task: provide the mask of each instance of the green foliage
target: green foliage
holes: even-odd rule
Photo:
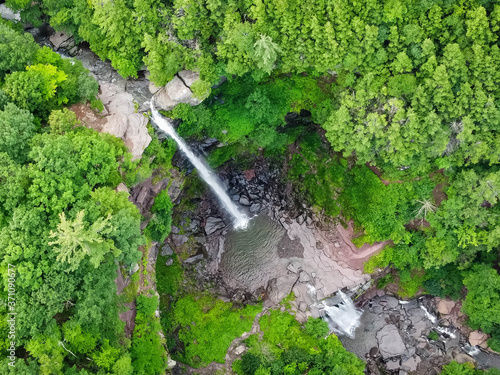
[[[157,289],[160,294],[167,294],[173,296],[177,295],[179,288],[180,281],[183,279],[183,269],[176,255],[175,254],[171,256],[164,256],[158,255],[158,259],[156,265],[156,269]],[[168,266],[165,264],[168,259],[172,259],[173,261],[172,265]]]
[[[158,297],[148,297],[144,295],[137,296],[137,312],[131,351],[132,363],[135,372],[140,374],[151,375],[164,373],[166,366],[166,353],[159,335],[161,328],[158,318],[154,317],[158,304]]]
[[[49,117],[48,122],[50,128],[50,132],[54,134],[58,134],[62,135],[70,131],[79,124],[79,123],[74,112],[64,108],[65,109],[52,111]]]
[[[313,337],[319,338],[327,336],[329,332],[329,328],[327,323],[324,320],[310,317],[309,316],[308,320],[305,325],[305,332],[309,335]]]
[[[53,246],[57,256],[56,260],[71,264],[67,271],[73,271],[77,269],[85,256],[89,255],[91,263],[96,269],[102,261],[108,251],[112,251],[116,257],[120,252],[114,245],[113,240],[107,240],[104,238],[115,229],[109,225],[111,215],[99,219],[86,229],[83,220],[85,213],[83,209],[77,213],[74,222],[67,221],[64,212],[59,215],[60,219],[56,232],[51,231],[49,237],[55,240],[48,243]]]
[[[439,339],[439,335],[434,331],[432,331],[428,334],[428,338],[431,340],[437,341]]]
[[[343,184],[344,175],[346,171],[345,164],[333,155],[329,155],[327,147],[322,143],[320,138],[317,133],[313,132],[305,135],[300,144],[300,148],[293,156],[290,162],[290,169],[288,172],[288,177],[297,183],[297,187],[307,200],[319,210],[323,210],[326,215],[337,216],[340,212],[340,207],[335,199]]]
[[[460,364],[454,361],[451,362],[451,363],[443,367],[443,371],[440,373],[443,375],[476,375],[474,374],[479,373],[481,372],[474,369],[474,365],[468,362],[464,363],[465,364]]]
[[[95,353],[93,358],[97,365],[107,370],[111,368],[118,358],[120,353],[120,350],[109,345],[109,341],[105,339],[104,343],[99,352]]]
[[[180,105],[176,106],[172,112],[173,117],[183,119],[178,129],[179,134],[184,137],[204,135],[210,137],[215,137],[228,145],[214,151],[214,155],[209,157],[211,164],[218,166],[238,153],[255,153],[259,148],[265,148],[269,152],[275,152],[283,151],[285,145],[290,142],[289,137],[281,127],[285,125],[284,116],[289,112],[299,112],[303,108],[311,108],[313,118],[322,116],[324,109],[323,104],[329,102],[316,80],[310,77],[284,77],[260,83],[248,75],[231,81],[214,90],[211,96],[203,103],[198,106]]]
[[[486,265],[476,265],[467,275],[464,280],[464,284],[467,288],[468,292],[465,300],[463,304],[463,311],[469,316],[469,323],[474,329],[481,328],[484,332],[489,333],[500,328],[500,276],[495,269],[493,269]]]
[[[31,34],[27,33],[19,33],[6,25],[0,23],[0,80],[6,73],[24,70],[25,66],[29,65],[33,60],[36,51],[39,47],[35,42]]]
[[[260,368],[262,360],[261,357],[251,353],[246,353],[242,356],[241,361],[241,369],[243,373],[243,374],[254,375],[259,368]]]
[[[42,119],[46,119],[51,110],[59,107],[63,104],[67,104],[94,99],[98,90],[98,82],[90,76],[80,61],[72,59],[64,59],[56,53],[51,51],[47,46],[33,51],[31,59],[34,64],[25,67],[25,71],[17,69],[6,76],[3,90],[10,100],[20,108],[28,110]]]
[[[168,190],[163,190],[156,196],[155,201],[151,209],[153,216],[150,220],[145,231],[146,235],[153,240],[162,243],[170,232],[172,219],[172,213],[171,211],[173,206],[168,195]]]
[[[310,374],[364,374],[364,362],[360,360],[353,354],[346,351],[336,336],[332,335],[325,337],[328,333],[328,327],[325,321],[310,318],[303,329],[291,314],[277,310],[270,310],[268,314],[263,315],[259,321],[260,326],[264,333],[262,340],[255,336],[251,336],[245,341],[250,349],[242,357],[241,362],[233,363],[233,368],[239,375],[262,374],[301,374],[306,372]]]
[[[29,111],[41,117],[47,116],[53,106],[50,100],[54,94],[51,90],[51,86],[48,78],[41,72],[37,70],[30,70],[26,71],[17,71],[10,74],[5,77],[5,82],[3,89],[13,103],[15,103],[18,107]]]
[[[25,162],[30,148],[29,142],[37,130],[30,112],[21,109],[9,102],[0,113],[0,152],[6,152],[11,159],[21,164]]]
[[[394,282],[394,278],[392,274],[390,273],[389,273],[377,280],[377,288],[379,289],[383,289],[389,284],[393,282]]]
[[[429,180],[423,179],[409,183],[384,185],[376,175],[367,167],[355,167],[347,173],[344,184],[345,188],[340,198],[345,218],[352,218],[363,226],[366,233],[372,241],[382,241],[390,238],[396,243],[402,241],[408,241],[410,237],[404,225],[414,218],[417,200],[429,195],[433,187]]]
[[[181,357],[184,363],[197,367],[203,366],[213,361],[220,363],[224,363],[226,352],[233,339],[250,329],[256,315],[261,309],[261,305],[248,305],[243,308],[233,307],[231,303],[226,303],[208,296],[201,296],[195,299],[191,294],[177,300],[173,312],[173,319],[180,329],[179,338],[184,344],[184,351]]]

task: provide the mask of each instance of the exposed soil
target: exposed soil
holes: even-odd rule
[[[102,130],[102,128],[107,121],[104,117],[92,109],[86,104],[80,103],[76,103],[68,108],[75,113],[78,120],[82,122],[82,124],[89,128],[92,128],[100,133]]]

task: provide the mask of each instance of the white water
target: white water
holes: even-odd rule
[[[433,315],[429,312],[425,306],[421,305],[420,306],[420,307],[425,313],[426,318],[431,321],[431,323],[435,324],[437,321],[437,317]]]
[[[339,290],[336,296],[319,302],[315,305],[320,308],[324,315],[324,318],[329,325],[331,331],[338,335],[345,335],[354,338],[356,328],[360,325],[360,319],[363,312],[355,307],[353,301],[345,294]]]
[[[160,129],[173,139],[175,140],[181,150],[195,167],[202,178],[214,192],[226,210],[230,213],[233,218],[235,228],[242,229],[248,225],[249,218],[241,212],[227,194],[224,189],[220,180],[205,164],[200,158],[196,156],[182,138],[180,138],[167,118],[163,117],[155,108],[153,102],[151,104],[152,118]]]

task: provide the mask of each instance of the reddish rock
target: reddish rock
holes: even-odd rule
[[[247,181],[249,181],[255,178],[255,171],[254,169],[251,169],[243,171],[244,176]]]
[[[488,335],[484,333],[477,330],[476,331],[472,331],[469,335],[469,341],[472,346],[480,345],[485,343],[487,341],[488,337]]]
[[[449,315],[455,305],[455,302],[451,300],[447,299],[443,299],[439,301],[437,307],[438,312],[443,315]]]

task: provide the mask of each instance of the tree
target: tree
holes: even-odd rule
[[[86,354],[92,351],[96,346],[99,339],[99,335],[96,335],[83,329],[80,325],[71,320],[70,320],[62,325],[64,339],[72,352]]]
[[[64,262],[71,264],[67,271],[73,271],[77,269],[80,263],[87,254],[90,258],[90,262],[97,268],[107,253],[112,251],[115,256],[119,253],[112,240],[106,239],[106,237],[114,228],[110,226],[111,214],[104,218],[100,218],[87,228],[83,220],[85,214],[84,210],[77,212],[75,221],[67,221],[64,211],[59,216],[61,221],[57,226],[57,231],[51,231],[49,237],[56,240],[49,242],[49,245],[54,246],[54,250],[57,255],[57,261]]]
[[[145,295],[140,295],[137,299],[137,312],[131,351],[132,358],[132,362],[135,372],[147,375],[153,375],[164,372],[166,365],[166,352],[160,340],[159,331],[161,331],[161,326],[158,320],[154,315],[158,305],[158,297],[149,297]]]
[[[31,34],[27,33],[20,33],[12,29],[5,24],[0,23],[0,78],[2,78],[6,73],[25,70],[25,66],[30,64],[33,60],[35,53],[39,47],[35,42]]]
[[[109,371],[113,366],[119,357],[120,353],[120,349],[110,346],[109,341],[105,339],[104,343],[99,352],[95,353],[93,358],[97,365]]]
[[[272,38],[266,35],[261,34],[259,38],[254,44],[254,58],[259,68],[270,74],[274,67],[275,62],[277,59],[279,52],[282,52],[280,48],[277,44],[273,42]]]
[[[62,135],[72,130],[75,126],[79,125],[79,121],[77,120],[76,115],[73,111],[68,110],[66,107],[61,110],[56,110],[52,111],[49,117],[48,121],[50,129],[50,132],[54,134],[58,134]]]
[[[46,116],[52,107],[48,100],[51,98],[50,87],[51,87],[44,74],[37,70],[30,70],[26,71],[17,71],[10,74],[5,77],[5,82],[3,89],[13,103],[15,103],[18,107],[29,111],[30,112],[43,117]]]
[[[305,328],[306,333],[311,336],[319,338],[324,337],[328,335],[329,331],[328,323],[321,319],[317,319],[310,317],[309,317],[306,323]]]
[[[464,284],[467,288],[468,292],[465,300],[463,304],[463,311],[469,318],[469,324],[475,329],[479,328],[489,334],[494,328],[498,329],[500,325],[500,277],[496,270],[486,265],[476,265],[467,274],[464,280]]]
[[[0,111],[0,152],[6,152],[12,160],[22,164],[26,161],[30,147],[29,143],[31,139],[35,134],[37,128],[34,122],[33,115],[26,110],[22,110],[12,103],[8,103],[3,110]]]
[[[162,243],[167,236],[170,232],[171,226],[171,212],[173,205],[168,194],[168,190],[163,190],[158,194],[152,207],[151,211],[154,215],[149,222],[147,227],[146,232],[153,240]]]
[[[30,340],[26,348],[33,357],[37,358],[40,364],[40,373],[44,375],[60,374],[64,365],[63,363],[64,357],[68,354],[63,347],[60,332],[58,328],[52,326],[52,332],[49,334],[37,336]]]

